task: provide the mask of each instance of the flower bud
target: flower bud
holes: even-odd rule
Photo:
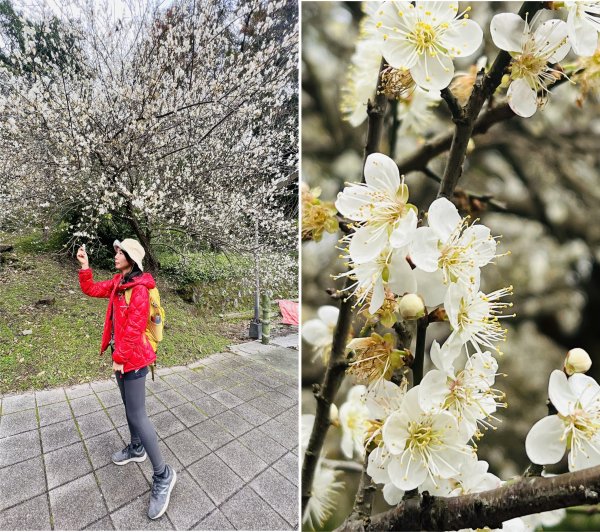
[[[399,310],[401,315],[403,319],[410,320],[414,320],[419,318],[425,315],[425,307],[423,301],[419,295],[415,294],[407,294],[400,299]]]
[[[592,364],[591,358],[587,352],[580,348],[574,348],[569,351],[565,359],[564,370],[568,376],[578,373],[584,373],[588,371]]]
[[[330,422],[333,426],[338,427],[340,426],[339,416],[339,412],[337,407],[333,402],[330,406]]]

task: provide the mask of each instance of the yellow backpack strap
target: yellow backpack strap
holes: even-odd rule
[[[125,300],[127,305],[131,304],[130,303],[132,292],[133,288],[129,288],[124,291]]]

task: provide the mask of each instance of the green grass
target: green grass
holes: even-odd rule
[[[80,291],[76,265],[66,259],[58,259],[47,253],[31,253],[30,241],[25,239],[17,248],[18,262],[11,266],[0,266],[0,393],[80,383],[108,377],[111,370],[111,358],[109,352],[100,357],[99,350],[107,300],[87,297]],[[200,307],[185,303],[160,277],[157,281],[167,315],[164,341],[159,346],[158,363],[162,366],[185,364],[223,350],[234,341],[218,332],[227,324],[217,315],[203,315]],[[94,271],[96,280],[108,279],[113,273],[106,271]],[[38,306],[35,302],[47,298],[55,298],[55,302],[48,306]],[[33,334],[22,335],[29,329]]]

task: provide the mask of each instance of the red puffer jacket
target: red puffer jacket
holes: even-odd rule
[[[145,332],[150,309],[149,290],[155,287],[155,281],[148,272],[134,278],[131,282],[120,285],[123,274],[117,274],[110,280],[94,283],[92,269],[79,270],[79,279],[81,288],[84,293],[92,297],[109,298],[109,302],[106,314],[101,346],[101,354],[105,351],[110,344],[111,336],[111,312],[113,317],[114,329],[114,344],[113,361],[124,366],[123,373],[136,370],[151,364],[156,359],[156,355],[146,336]],[[124,293],[128,288],[132,288],[130,303],[127,305]]]

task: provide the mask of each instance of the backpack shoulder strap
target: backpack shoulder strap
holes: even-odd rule
[[[124,291],[125,300],[127,305],[131,304],[130,303],[132,292],[133,288],[129,288]]]

